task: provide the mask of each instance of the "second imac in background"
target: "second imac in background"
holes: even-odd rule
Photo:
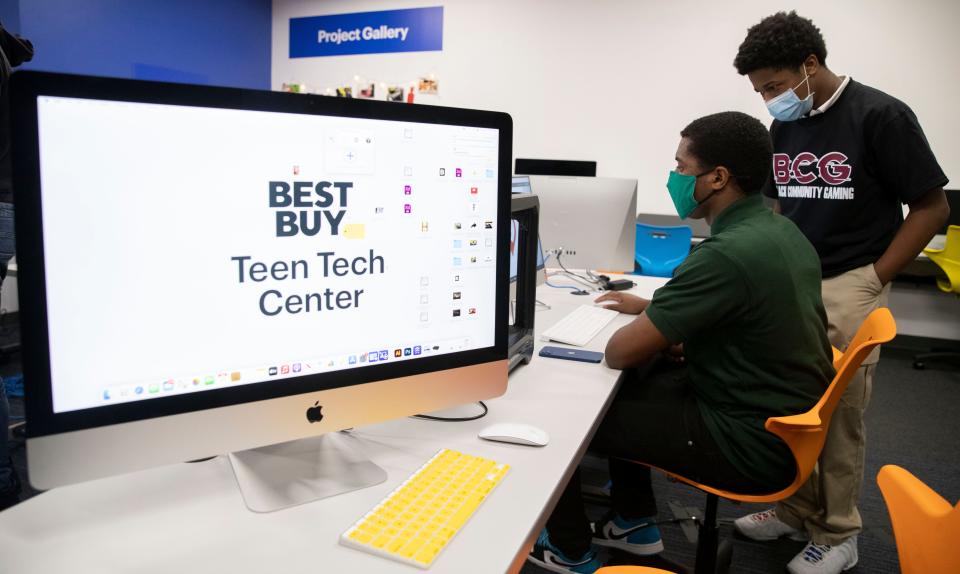
[[[540,199],[540,237],[543,251],[556,261],[556,265],[571,269],[597,270],[629,273],[634,269],[637,191],[637,180],[631,179],[596,177],[530,176],[529,184]],[[514,191],[517,184],[514,177]]]

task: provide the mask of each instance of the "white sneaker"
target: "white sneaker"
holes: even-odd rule
[[[755,513],[734,520],[734,527],[742,535],[755,541],[772,541],[784,536],[789,536],[792,540],[801,541],[809,540],[806,533],[793,528],[777,518],[775,510],[772,508],[764,511]]]
[[[811,542],[796,556],[788,563],[787,569],[790,574],[838,574],[854,567],[858,563],[857,538],[853,536],[837,546],[821,545]]]

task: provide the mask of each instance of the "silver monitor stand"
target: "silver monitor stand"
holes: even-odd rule
[[[255,512],[270,512],[383,483],[387,478],[387,472],[365,457],[355,444],[357,440],[345,433],[328,433],[323,435],[232,453],[229,457],[244,500],[248,508]]]

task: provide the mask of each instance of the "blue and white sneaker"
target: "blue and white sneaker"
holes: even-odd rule
[[[592,574],[604,565],[598,558],[595,549],[591,547],[584,555],[577,559],[571,559],[565,555],[550,542],[547,530],[544,528],[527,558],[527,560],[551,572],[585,574]]]
[[[598,545],[620,549],[636,555],[646,556],[661,553],[664,549],[660,531],[653,517],[647,517],[634,520],[626,520],[611,510],[601,520],[591,524],[593,531],[593,542]]]

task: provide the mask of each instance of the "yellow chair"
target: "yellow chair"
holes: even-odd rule
[[[947,230],[944,249],[924,248],[923,253],[943,270],[945,277],[938,277],[937,284],[941,291],[960,296],[960,225],[950,225]],[[919,354],[914,357],[914,367],[922,370],[925,366],[925,361],[942,359],[955,360],[960,359],[960,352],[954,351],[941,351]]]
[[[859,329],[842,356],[836,357],[834,363],[837,373],[818,403],[805,413],[766,419],[765,428],[782,439],[789,447],[796,461],[797,473],[793,483],[784,489],[770,494],[741,494],[711,487],[662,469],[658,469],[677,480],[698,488],[708,494],[705,515],[699,526],[698,544],[695,568],[695,574],[711,574],[717,571],[719,542],[716,518],[719,497],[737,501],[771,503],[787,498],[805,483],[817,462],[825,440],[832,415],[850,380],[861,364],[874,348],[893,339],[896,334],[896,325],[888,308],[878,308],[869,315]]]
[[[893,527],[902,574],[954,574],[960,571],[960,501],[954,507],[925,484],[903,468],[887,464],[878,472],[877,481],[887,506]]]
[[[932,261],[942,268],[947,277],[938,278],[937,284],[942,292],[960,294],[960,225],[950,225],[947,230],[944,248],[938,249],[928,247],[923,250],[924,254]]]

